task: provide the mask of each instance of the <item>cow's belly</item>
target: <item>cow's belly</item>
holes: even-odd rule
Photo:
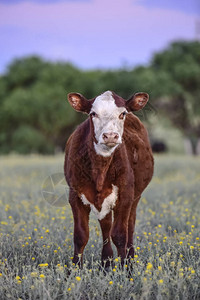
[[[81,193],[80,197],[84,205],[88,205],[92,208],[91,209],[99,220],[101,220],[115,207],[118,196],[118,187],[114,185],[112,185],[112,190],[110,194],[105,198],[104,199],[101,206],[101,208],[99,211],[95,206],[95,205],[90,202],[87,198],[84,193]]]

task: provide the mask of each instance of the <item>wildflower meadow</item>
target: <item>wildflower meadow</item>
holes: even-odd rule
[[[82,270],[72,264],[73,246],[73,221],[71,209],[68,203],[49,203],[42,193],[41,188],[46,178],[52,174],[63,173],[63,165],[64,155],[52,156],[21,156],[11,155],[0,157],[0,299],[43,299],[73,299],[77,300],[102,299],[125,299],[129,300],[142,299],[200,299],[200,158],[196,157],[176,156],[156,156],[154,176],[149,186],[143,194],[137,210],[136,231],[134,235],[135,247],[135,259],[129,261],[122,267],[115,251],[112,268],[107,273],[102,269],[100,260],[102,244],[102,237],[98,221],[92,213],[90,219],[90,238],[84,253],[84,264]],[[67,199],[67,186],[61,185],[58,189],[57,193],[65,193]]]

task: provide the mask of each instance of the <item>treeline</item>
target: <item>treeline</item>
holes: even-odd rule
[[[112,90],[126,99],[136,92],[143,91],[150,93],[151,105],[148,109],[159,111],[159,115],[169,119],[172,125],[179,128],[191,146],[194,154],[198,152],[198,146],[200,139],[200,42],[196,41],[188,42],[180,41],[172,43],[166,50],[154,55],[149,65],[137,67],[132,70],[124,68],[116,70],[101,70],[83,71],[69,63],[54,63],[43,60],[39,57],[29,57],[15,60],[7,67],[7,72],[0,77],[0,153],[8,153],[12,151],[25,154],[30,152],[47,153],[54,153],[56,149],[63,149],[67,138],[77,124],[81,122],[85,117],[72,110],[67,101],[67,92],[79,92],[88,98],[92,98],[107,90]]]

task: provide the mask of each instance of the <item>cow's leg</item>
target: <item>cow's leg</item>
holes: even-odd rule
[[[126,257],[126,250],[128,238],[128,223],[131,206],[128,202],[125,206],[125,203],[119,201],[119,205],[116,206],[114,210],[114,221],[111,236],[112,236],[112,240],[115,245],[117,249],[118,254],[121,258],[122,264],[123,266],[123,262]]]
[[[103,240],[102,257],[102,265],[106,268],[104,269],[108,269],[110,265],[110,260],[113,256],[113,251],[111,245],[111,236],[112,218],[112,212],[111,212],[105,216],[104,219],[100,220],[99,221],[101,227]]]
[[[132,258],[134,258],[134,254],[133,237],[135,227],[136,213],[136,211],[137,205],[139,201],[140,197],[136,198],[138,199],[135,199],[132,205],[130,214],[128,224],[128,234],[127,251],[127,257]]]
[[[82,267],[83,256],[83,252],[89,238],[89,219],[90,207],[86,205],[83,204],[81,200],[76,193],[72,190],[70,191],[69,200],[70,204],[72,208],[74,220],[74,252],[73,263],[77,264]]]

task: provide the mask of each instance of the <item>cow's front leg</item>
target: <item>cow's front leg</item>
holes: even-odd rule
[[[84,205],[81,200],[78,196],[75,191],[71,190],[70,192],[69,199],[70,204],[72,208],[74,220],[74,252],[73,263],[77,264],[82,267],[83,256],[83,252],[89,238],[89,218],[90,208],[88,205]]]
[[[120,197],[118,204],[115,208],[114,211],[114,221],[111,236],[112,236],[112,240],[116,247],[117,248],[118,256],[120,256],[123,264],[123,262],[126,257],[126,252],[128,237],[128,222],[131,208],[131,204],[126,197]]]
[[[102,257],[102,266],[104,266],[106,270],[107,269],[110,267],[110,260],[113,256],[113,251],[111,245],[111,236],[112,218],[112,212],[111,212],[105,216],[104,219],[100,220],[99,221],[101,227],[103,240]]]

